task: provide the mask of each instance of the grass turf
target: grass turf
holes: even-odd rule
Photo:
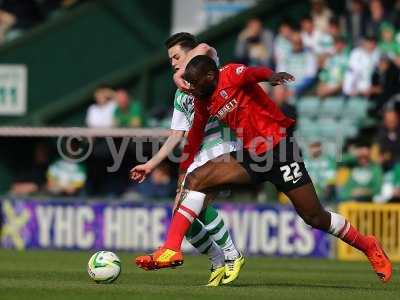
[[[202,286],[208,278],[208,262],[204,256],[188,256],[183,267],[173,270],[166,270],[147,272],[137,268],[130,263],[132,255],[127,253],[118,253],[122,261],[122,275],[113,285],[102,285],[92,282],[86,272],[86,265],[91,253],[87,252],[38,251],[20,252],[0,249],[0,299],[42,299],[152,299],[255,299],[346,299],[379,300],[400,299],[400,284],[398,276],[398,265],[394,265],[394,272],[392,282],[386,285],[379,282],[367,263],[348,263],[331,260],[293,259],[254,257],[248,258],[239,279],[233,285],[214,288],[209,288]]]

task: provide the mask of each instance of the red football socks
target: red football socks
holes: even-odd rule
[[[177,212],[174,213],[168,232],[166,240],[164,247],[176,251],[180,251],[182,242],[185,235],[191,225],[191,222],[184,215],[177,211]]]

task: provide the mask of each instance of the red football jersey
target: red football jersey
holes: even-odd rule
[[[180,169],[184,171],[189,167],[202,142],[205,126],[210,116],[215,116],[222,122],[228,125],[235,133],[238,139],[243,143],[243,147],[249,151],[261,154],[271,149],[283,139],[286,135],[286,129],[290,127],[294,124],[294,120],[284,115],[279,108],[269,97],[258,84],[258,82],[266,81],[274,71],[264,67],[249,67],[239,64],[229,64],[220,69],[218,84],[212,96],[207,100],[203,100],[195,99],[195,111],[193,123],[189,133],[187,142],[184,148]]]

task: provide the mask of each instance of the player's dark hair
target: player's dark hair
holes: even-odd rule
[[[190,50],[194,48],[199,44],[194,35],[191,34],[186,32],[181,32],[175,34],[171,36],[165,41],[165,45],[167,49],[168,49],[174,46],[179,45],[185,50]]]
[[[194,77],[198,75],[204,75],[211,71],[211,72],[218,73],[218,68],[215,61],[211,58],[209,56],[203,55],[198,55],[191,59],[187,66],[186,67],[184,77],[185,79],[189,74],[189,77]]]

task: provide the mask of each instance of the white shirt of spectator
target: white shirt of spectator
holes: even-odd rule
[[[281,63],[276,67],[277,72],[284,72],[288,71],[297,79],[288,85],[290,89],[295,88],[303,84],[304,80],[315,77],[317,73],[318,67],[316,55],[312,52],[306,49],[301,52],[289,52]]]
[[[93,104],[90,106],[87,112],[86,119],[86,123],[88,127],[97,128],[108,128],[113,127],[114,119],[114,112],[117,106],[115,102],[113,101],[109,101],[109,102],[103,105]]]
[[[333,37],[328,34],[318,30],[315,30],[310,34],[306,32],[302,32],[301,35],[304,47],[310,50],[316,54],[318,55],[321,54],[326,54],[324,53],[332,54],[334,50],[333,45]]]
[[[364,48],[360,47],[353,49],[350,55],[348,71],[345,74],[343,85],[343,90],[344,94],[349,95],[358,94],[362,93],[367,92],[371,85],[371,81],[373,72],[379,61],[380,53],[378,49],[371,53],[367,52]]]

